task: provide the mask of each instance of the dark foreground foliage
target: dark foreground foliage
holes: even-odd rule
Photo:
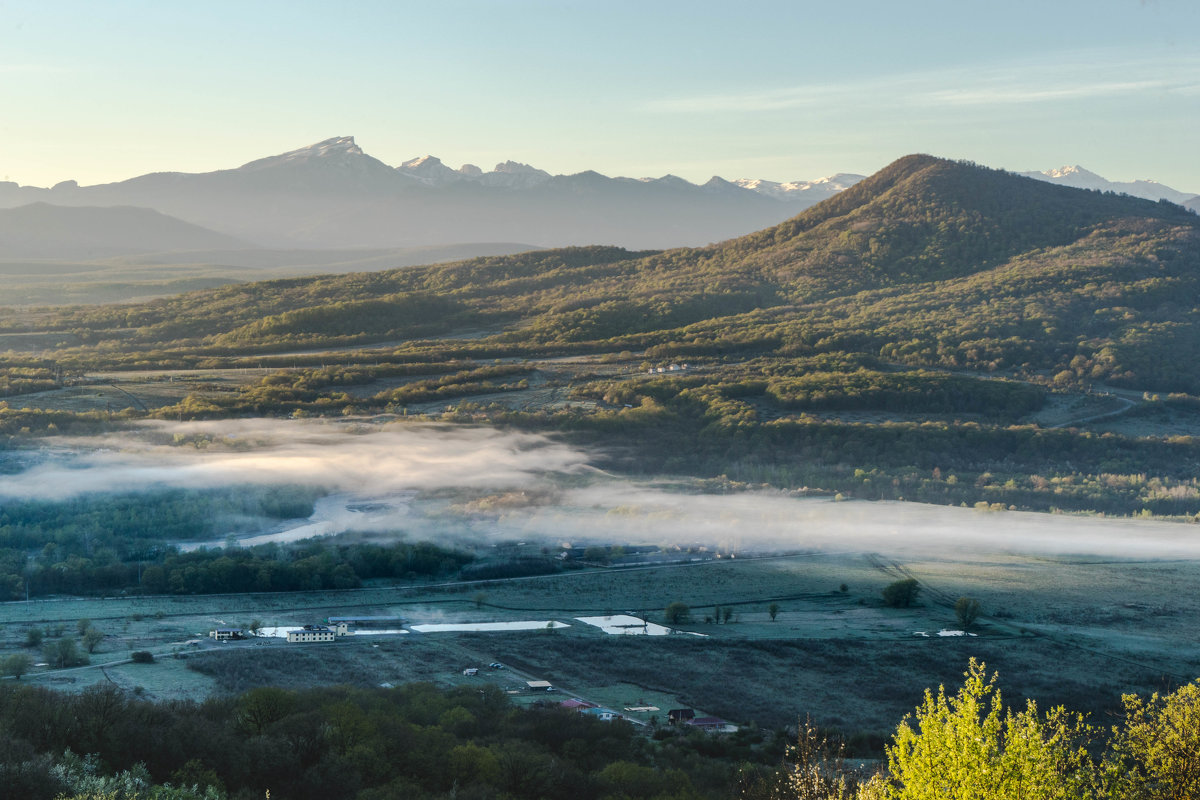
[[[918,800],[935,797],[956,800],[1151,800],[1190,800],[1200,791],[1200,681],[1150,698],[1126,695],[1123,716],[1103,728],[1061,707],[1043,711],[1030,700],[1022,708],[1008,707],[982,663],[972,662],[957,693],[927,691],[915,712],[901,721],[886,748],[886,759],[875,768],[846,763],[841,743],[805,722],[780,763],[783,739],[751,731],[731,735],[685,734],[672,729],[637,731],[627,722],[605,722],[553,705],[515,710],[499,688],[440,690],[427,683],[393,689],[339,688],[299,692],[267,687],[204,702],[155,703],[130,697],[113,686],[97,685],[75,696],[10,684],[0,688],[0,778],[7,796],[36,800],[71,797],[75,800],[247,800],[264,797],[309,798],[539,798],[571,800],[683,800],[740,796],[745,800]]]
[[[144,781],[140,794],[119,793],[120,798],[156,796],[147,784],[198,786],[197,797],[259,799],[265,796],[298,800],[471,797],[588,800],[592,798],[728,798],[734,793],[740,762],[748,758],[775,760],[780,750],[751,746],[744,737],[713,740],[701,734],[649,738],[625,722],[605,722],[551,705],[526,711],[514,708],[498,688],[440,690],[424,683],[389,690],[339,688],[299,692],[267,687],[209,701],[156,703],[131,697],[113,686],[97,685],[76,696],[11,684],[0,687],[0,773],[6,797],[44,800],[89,786],[97,796]],[[101,776],[125,773],[110,782],[83,780],[90,773]]]

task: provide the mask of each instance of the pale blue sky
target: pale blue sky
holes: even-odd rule
[[[391,164],[429,153],[456,167],[467,161],[487,169],[509,157],[560,174],[593,168],[608,175],[808,179],[840,171],[869,173],[910,152],[927,152],[1015,170],[1042,169],[1078,163],[1113,180],[1155,179],[1181,190],[1200,192],[1200,3],[1195,0],[1009,0],[786,2],[468,0],[317,2],[235,2],[0,0],[0,178],[38,186],[72,178],[89,185],[158,170],[204,171],[229,167],[335,136],[354,135],[365,151]]]

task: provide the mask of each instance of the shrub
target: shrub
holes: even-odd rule
[[[664,617],[667,623],[672,624],[679,624],[688,621],[690,614],[690,609],[688,605],[680,601],[674,601],[667,606],[664,612]]]
[[[130,656],[132,662],[142,664],[153,663],[155,659],[153,653],[149,651],[133,651]]]
[[[919,582],[914,578],[909,578],[896,581],[888,585],[882,590],[883,600],[887,606],[897,608],[908,607],[914,604],[918,597],[920,590]]]

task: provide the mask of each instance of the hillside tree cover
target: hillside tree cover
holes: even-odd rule
[[[474,797],[689,800],[739,795],[745,800],[917,800],[937,797],[952,800],[1130,800],[1195,798],[1200,761],[1200,726],[1196,725],[1200,682],[1161,695],[1124,697],[1125,714],[1107,729],[1061,707],[1043,711],[1031,700],[1018,709],[1006,705],[984,665],[972,661],[957,692],[929,691],[915,711],[898,725],[877,773],[852,766],[841,757],[838,742],[805,722],[778,768],[770,767],[777,740],[758,732],[719,737],[668,730],[644,737],[625,722],[607,723],[549,705],[527,710],[513,708],[499,688],[439,690],[426,683],[386,690],[338,688],[301,692],[268,687],[203,702],[154,703],[127,695],[113,686],[96,685],[79,694],[62,694],[9,682],[0,687],[0,719],[8,736],[0,746],[0,775],[7,789],[28,800],[96,797],[225,800],[266,796],[295,798]]]

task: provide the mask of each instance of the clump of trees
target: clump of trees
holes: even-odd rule
[[[81,652],[75,640],[67,637],[61,637],[47,642],[43,648],[42,655],[48,665],[52,668],[67,668],[89,664],[89,659],[87,654]]]
[[[895,608],[906,608],[911,606],[917,601],[921,588],[917,578],[908,578],[889,583],[882,591],[882,595],[885,605]]]

